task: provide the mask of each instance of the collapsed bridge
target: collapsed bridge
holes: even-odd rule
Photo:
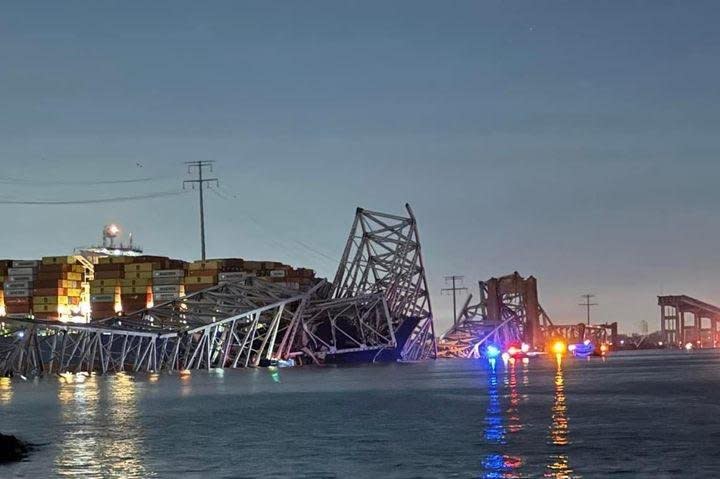
[[[617,323],[594,325],[577,324],[563,325],[554,324],[539,302],[536,279],[532,276],[524,278],[517,271],[512,274],[479,282],[480,297],[478,303],[472,303],[473,296],[469,295],[454,323],[447,332],[440,337],[438,344],[438,356],[444,358],[477,358],[482,355],[481,348],[487,344],[504,345],[516,343],[525,343],[536,350],[544,350],[547,344],[556,339],[577,343],[589,340],[597,344],[614,344],[617,334]]]
[[[300,292],[253,277],[226,282],[186,296],[123,316],[95,320],[88,324],[62,323],[27,317],[3,319],[6,328],[0,337],[0,375],[21,374],[27,376],[69,372],[174,371],[217,368],[236,368],[265,365],[280,360],[292,360],[297,363],[324,363],[353,361],[402,360],[411,361],[435,358],[437,354],[432,312],[416,220],[410,206],[406,205],[406,217],[358,209],[333,283],[322,280]]]

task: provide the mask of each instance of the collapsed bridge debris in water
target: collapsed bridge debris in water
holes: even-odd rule
[[[334,282],[321,281],[301,292],[254,277],[225,282],[194,293],[123,316],[95,320],[88,324],[59,323],[32,319],[4,318],[6,329],[0,336],[0,375],[22,374],[26,376],[71,372],[180,371],[193,369],[232,368],[263,365],[273,361],[318,362],[372,361],[382,359],[423,360],[437,357],[432,314],[416,221],[411,209],[406,205],[408,216],[398,216],[358,209]]]
[[[539,302],[536,279],[532,276],[524,278],[517,271],[512,274],[479,282],[480,298],[478,303],[472,304],[472,295],[469,295],[458,317],[451,328],[441,336],[438,345],[438,356],[444,358],[477,358],[482,355],[481,348],[488,345],[505,345],[525,343],[535,350],[542,351],[552,340],[561,339],[568,343],[581,343],[586,340],[601,344],[614,344],[617,336],[617,323],[597,325],[586,325],[582,324],[560,325],[554,324]]]

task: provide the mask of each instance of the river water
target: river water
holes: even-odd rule
[[[246,478],[265,477],[348,478],[427,478],[644,477],[720,478],[720,352],[704,351],[617,353],[604,360],[565,358],[559,364],[550,356],[492,366],[485,360],[376,365],[370,366],[193,372],[189,377],[161,374],[93,376],[82,383],[68,383],[55,377],[32,381],[0,379],[0,429],[38,445],[25,462],[0,467],[0,477]]]

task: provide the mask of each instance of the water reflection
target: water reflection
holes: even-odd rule
[[[11,403],[13,395],[12,383],[10,378],[6,377],[0,377],[0,405],[7,405]]]
[[[120,373],[109,379],[110,383],[110,412],[111,429],[114,433],[115,439],[108,443],[108,448],[103,451],[105,457],[108,461],[108,468],[112,476],[121,477],[148,477],[141,460],[142,454],[141,449],[142,445],[141,441],[142,433],[138,418],[137,395],[137,386],[133,377],[123,373]]]
[[[507,410],[508,420],[508,433],[517,433],[521,431],[523,427],[520,417],[519,412],[520,396],[518,391],[517,372],[516,373],[517,363],[515,359],[511,358],[508,365],[505,382],[509,390],[509,406]]]
[[[556,479],[566,479],[579,476],[573,475],[569,462],[568,455],[563,452],[565,448],[569,443],[569,426],[566,401],[564,378],[562,366],[562,358],[558,354],[557,359],[557,367],[554,379],[554,398],[552,410],[552,423],[550,427],[550,442],[555,448],[557,452],[550,455],[550,462],[547,467],[545,477]]]
[[[487,380],[488,405],[486,409],[484,435],[485,442],[493,446],[494,452],[485,456],[482,461],[483,471],[482,477],[488,479],[498,479],[503,478],[510,479],[519,477],[515,471],[523,464],[520,458],[503,454],[501,450],[506,443],[506,432],[503,420],[503,413],[498,386],[498,373],[495,361],[490,359]],[[514,388],[518,384],[513,378]]]
[[[99,392],[97,376],[90,376],[87,380],[81,383],[76,383],[61,381],[58,390],[58,399],[61,406],[61,423],[66,428],[58,446],[58,453],[55,460],[56,468],[59,475],[72,477],[83,476],[100,476],[104,468],[101,463],[94,459],[96,444],[105,435],[98,435],[95,430],[98,413]]]
[[[105,477],[142,478],[151,476],[141,463],[142,454],[141,427],[138,421],[137,394],[135,382],[131,376],[121,373],[114,376],[100,378],[96,375],[91,375],[82,381],[69,381],[62,377],[58,390],[58,397],[61,408],[61,423],[65,427],[58,445],[58,452],[55,462],[57,474],[66,477]]]

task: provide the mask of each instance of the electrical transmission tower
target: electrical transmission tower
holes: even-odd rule
[[[453,276],[446,276],[445,279],[446,283],[451,282],[452,286],[453,287],[441,289],[441,294],[452,294],[453,304],[453,324],[457,324],[456,292],[459,291],[467,291],[467,287],[459,287],[455,285],[458,281],[461,285],[464,278],[464,276],[451,275]]]
[[[203,192],[206,183],[214,183],[219,186],[219,182],[217,178],[204,178],[203,175],[204,168],[208,168],[211,173],[214,161],[193,161],[185,163],[188,165],[188,174],[192,174],[197,169],[197,179],[187,180],[183,181],[183,188],[190,184],[194,190],[198,185],[199,194],[200,216],[201,250],[201,257],[204,262],[206,259],[205,224],[204,217],[204,197]]]
[[[583,306],[587,307],[586,308],[587,314],[587,324],[589,325],[591,324],[590,319],[590,309],[592,306],[596,306],[599,304],[597,303],[593,303],[592,304],[591,299],[596,296],[593,294],[585,294],[580,296],[584,299],[585,299],[585,302],[578,305]]]

